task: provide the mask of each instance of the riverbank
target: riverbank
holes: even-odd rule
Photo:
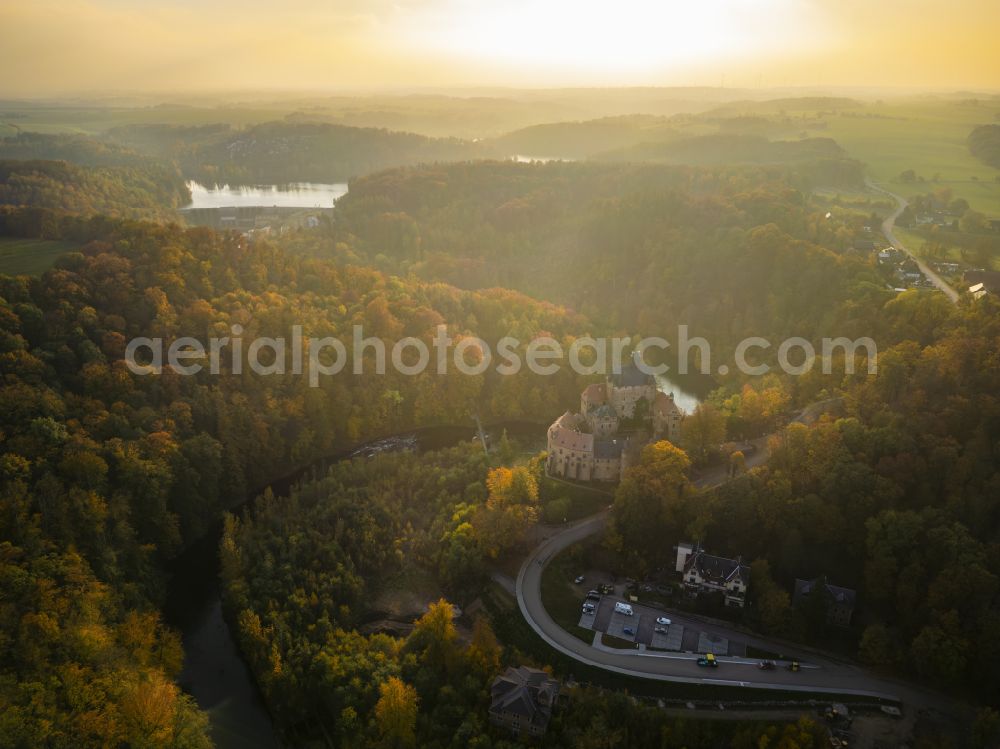
[[[179,680],[180,685],[209,716],[211,737],[219,749],[270,749],[282,746],[273,722],[222,611],[218,551],[223,525],[220,517],[204,535],[173,560],[168,569],[171,575],[164,612],[166,622],[181,632],[185,655],[184,665]],[[295,485],[312,476],[322,475],[331,465],[344,460],[367,457],[380,452],[407,450],[427,451],[446,448],[478,437],[474,426],[445,425],[411,430],[361,443],[293,471],[249,494],[229,512],[240,512],[247,508],[269,487],[276,497],[287,497]],[[505,429],[511,437],[534,439],[544,436],[546,425],[523,421],[509,421],[485,426],[494,444]]]

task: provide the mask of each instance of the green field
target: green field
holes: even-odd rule
[[[1000,103],[929,100],[867,104],[863,108],[825,115],[826,129],[813,134],[826,134],[833,138],[854,157],[866,163],[870,176],[904,195],[927,192],[946,186],[951,188],[955,196],[965,198],[973,208],[991,216],[1000,216],[1000,171],[975,159],[968,150],[967,138],[974,126],[995,122],[1000,110]],[[899,174],[911,168],[926,182],[904,185],[898,181]]]
[[[13,238],[0,238],[0,275],[40,275],[46,270],[50,268],[58,256],[75,248],[75,243],[61,241]]]
[[[793,139],[805,136],[833,138],[852,157],[864,162],[871,178],[906,196],[929,192],[941,187],[951,187],[955,197],[965,197],[971,207],[992,217],[1000,217],[1000,170],[987,166],[973,157],[968,148],[967,139],[974,127],[1000,121],[1000,99],[969,99],[923,96],[854,103],[846,106],[839,102],[813,104],[811,109],[794,108],[790,100],[777,109],[775,102],[733,102],[709,114],[730,117],[747,115],[765,119],[768,123],[767,136],[773,139]],[[912,169],[923,181],[904,185],[898,179],[901,172]]]

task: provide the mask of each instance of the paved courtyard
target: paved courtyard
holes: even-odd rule
[[[683,649],[682,645],[685,638],[685,627],[678,623],[664,626],[656,624],[656,618],[665,614],[657,609],[639,604],[632,604],[634,613],[630,616],[615,612],[614,605],[621,598],[611,595],[606,595],[601,598],[594,613],[582,613],[578,624],[582,628],[604,633],[625,640],[656,649],[678,651]],[[666,632],[656,632],[656,628],[664,628]],[[626,627],[631,630],[631,634],[625,632]]]
[[[730,654],[729,649],[729,640],[723,637],[716,635],[712,635],[704,632],[700,632],[697,647],[697,651],[706,653],[710,652],[719,655],[725,655]]]
[[[578,624],[581,628],[607,634],[655,650],[701,653],[711,652],[722,657],[726,655],[745,657],[747,653],[747,643],[742,640],[733,640],[712,631],[713,627],[691,620],[684,620],[682,615],[667,613],[654,607],[632,602],[633,615],[629,616],[614,612],[614,604],[624,599],[620,596],[611,594],[602,596],[593,613],[581,613]],[[670,625],[656,625],[656,618],[665,616],[673,621]],[[656,632],[656,628],[663,628],[666,632]],[[625,632],[626,628],[632,629],[631,634]]]

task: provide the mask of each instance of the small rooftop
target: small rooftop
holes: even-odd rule
[[[797,602],[810,595],[819,585],[825,585],[826,593],[832,602],[838,605],[854,607],[856,599],[856,590],[829,584],[823,576],[812,580],[795,579],[793,599]]]
[[[727,582],[735,578],[749,579],[749,567],[742,563],[741,559],[733,559],[715,556],[696,548],[693,552],[687,556],[684,567],[685,574],[692,569],[696,569],[701,577],[716,582]]]

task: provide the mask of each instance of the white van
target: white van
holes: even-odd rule
[[[629,616],[633,616],[633,610],[631,605],[621,602],[617,602],[615,605],[615,612]]]

